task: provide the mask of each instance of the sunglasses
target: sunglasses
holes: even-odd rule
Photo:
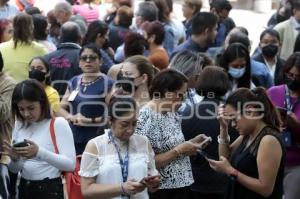
[[[98,56],[95,55],[85,56],[86,55],[80,57],[80,59],[81,61],[88,62],[88,60],[92,62],[96,61],[97,58],[98,60]]]

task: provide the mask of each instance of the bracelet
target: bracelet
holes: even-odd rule
[[[230,143],[230,137],[231,136],[227,135],[227,139],[226,140],[221,138],[219,134],[219,136],[217,138],[218,143],[224,145],[226,145]]]

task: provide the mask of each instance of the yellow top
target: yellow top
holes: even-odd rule
[[[50,106],[53,112],[54,113],[58,111],[60,102],[60,98],[58,93],[57,90],[50,86],[46,86],[45,89],[46,94],[48,98],[48,100],[50,104]]]
[[[12,77],[18,82],[22,81],[23,80],[28,79],[28,65],[30,61],[33,57],[40,56],[42,56],[48,53],[48,52],[42,45],[35,42],[33,42],[29,45],[22,44],[18,43],[17,48],[14,48],[14,44],[13,40],[11,40],[0,44],[0,51],[1,51],[4,63],[4,72]]]

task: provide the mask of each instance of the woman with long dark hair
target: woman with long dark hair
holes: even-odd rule
[[[254,86],[252,82],[251,81],[251,72],[250,59],[249,55],[248,50],[243,44],[237,43],[232,43],[234,44],[230,44],[223,54],[220,61],[220,66],[225,69],[225,70],[228,74],[231,80],[232,84],[232,89],[233,91],[238,88],[242,87],[249,88],[253,88]]]
[[[63,188],[61,176],[61,172],[66,171],[73,171],[75,167],[75,150],[72,132],[66,120],[62,117],[52,118],[50,112],[50,106],[45,92],[43,87],[38,81],[30,79],[21,82],[16,85],[12,95],[12,113],[16,121],[12,137],[12,143],[4,142],[4,152],[9,155],[11,159],[9,166],[10,171],[14,173],[20,172],[21,176],[19,187],[19,199],[37,199],[41,198],[50,199],[64,199]],[[53,141],[50,134],[51,124],[55,131],[57,146],[60,154],[55,153]]]
[[[229,187],[227,188],[226,199],[262,199],[266,198],[271,199],[281,199],[283,194],[283,184],[285,157],[285,153],[284,146],[281,140],[279,132],[280,122],[278,113],[272,102],[268,97],[264,89],[259,87],[252,90],[245,88],[241,88],[232,93],[227,99],[224,106],[220,106],[218,115],[220,126],[220,135],[218,136],[219,150],[219,160],[207,159],[211,167],[217,171],[226,174],[230,177]],[[232,143],[230,143],[230,137],[227,132],[230,125],[239,132],[240,136]]]

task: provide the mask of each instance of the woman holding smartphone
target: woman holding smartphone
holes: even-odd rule
[[[133,98],[124,96],[119,98],[112,98],[108,107],[108,113],[110,129],[106,130],[105,134],[97,137],[89,141],[85,150],[82,156],[80,175],[81,175],[81,187],[82,193],[85,199],[98,198],[105,198],[122,199],[126,198],[135,199],[147,199],[148,195],[147,191],[154,191],[158,188],[160,181],[160,177],[155,167],[154,153],[147,137],[134,134],[137,120],[136,116],[137,106]]]
[[[4,143],[4,152],[11,157],[11,161],[9,165],[9,170],[14,173],[21,172],[21,178],[19,188],[19,199],[38,199],[42,198],[49,199],[64,199],[61,177],[61,171],[73,171],[75,167],[75,150],[72,132],[67,121],[63,118],[51,119],[50,108],[47,96],[43,87],[38,81],[30,79],[17,84],[13,92],[12,99],[12,113],[16,121],[12,136],[13,146],[7,142]],[[56,133],[56,138],[59,154],[55,153],[53,143],[50,134],[50,123],[53,122],[54,130]]]
[[[282,199],[283,191],[283,182],[285,158],[285,152],[283,144],[279,135],[279,128],[280,124],[277,111],[263,88],[256,88],[252,90],[245,88],[240,88],[231,94],[227,99],[224,106],[220,107],[218,115],[220,124],[220,134],[218,137],[220,161],[207,159],[211,167],[215,170],[228,175],[231,179],[226,194],[226,199]],[[230,137],[228,134],[228,128],[230,124],[239,132],[240,136],[230,145]]]

